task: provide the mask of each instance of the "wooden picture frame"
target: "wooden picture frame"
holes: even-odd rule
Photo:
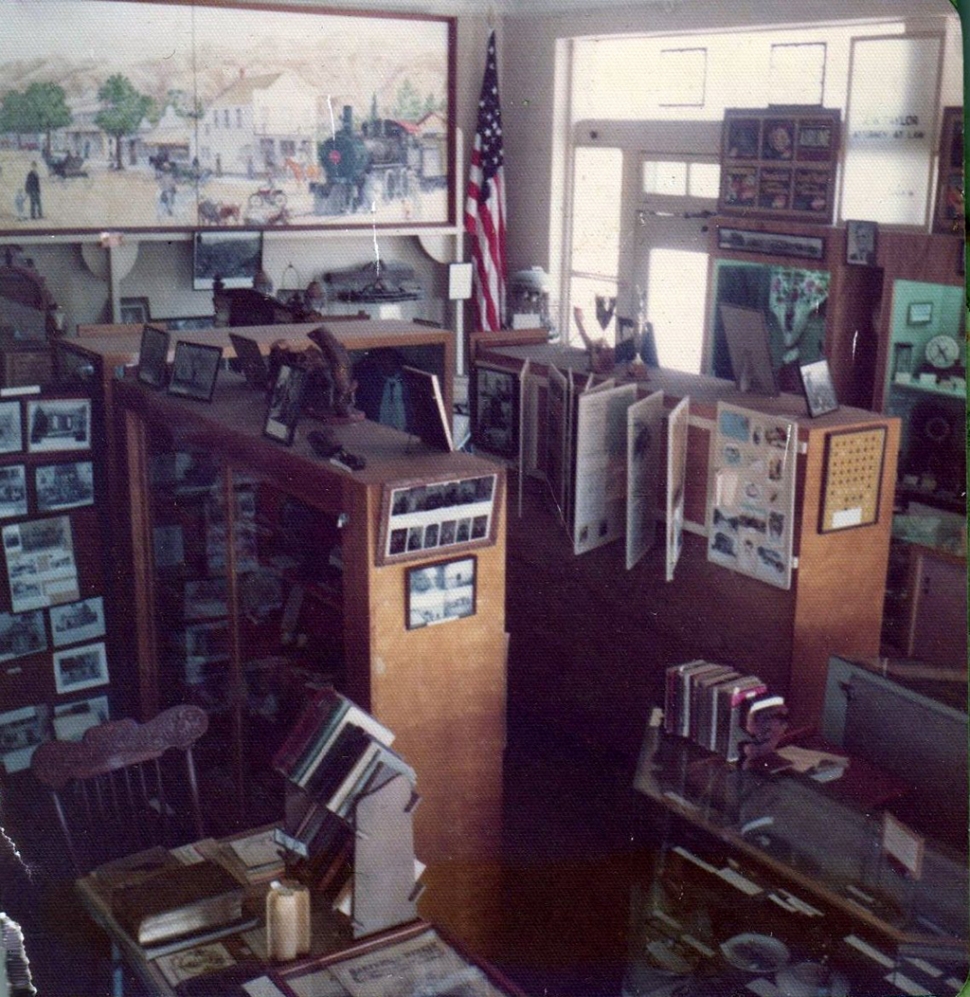
[[[254,286],[256,275],[262,270],[263,236],[261,231],[214,231],[204,230],[195,233],[193,240],[193,290],[213,290],[217,278],[224,288],[250,288]]]
[[[91,444],[91,399],[74,397],[70,398],[55,398],[27,401],[27,412],[28,453],[81,450],[89,449]]]
[[[952,106],[944,108],[940,136],[937,194],[933,222],[933,233],[961,235],[965,228],[965,200],[964,135],[963,107]]]
[[[456,16],[210,0],[115,0],[78,5],[74,0],[50,0],[41,19],[30,6],[11,10],[4,23],[6,60],[0,63],[0,93],[28,95],[18,53],[41,50],[46,54],[32,63],[31,82],[52,92],[43,108],[26,104],[37,125],[23,124],[23,134],[44,134],[43,149],[13,147],[3,170],[21,184],[34,163],[42,189],[43,217],[32,219],[5,212],[1,235],[230,229],[420,228],[456,225]],[[98,107],[112,112],[102,128],[82,117]],[[48,127],[51,102],[64,123]],[[55,184],[70,186],[70,196],[55,197]],[[327,111],[331,93],[338,103]]]
[[[216,345],[192,343],[180,340],[176,343],[174,359],[167,389],[169,394],[207,402],[211,402],[222,358],[222,348]]]
[[[426,559],[431,553],[444,555],[495,544],[497,519],[501,501],[502,476],[497,472],[492,473],[435,479],[411,479],[385,484],[382,489],[376,565]]]
[[[122,297],[120,301],[120,307],[119,322],[123,324],[138,324],[145,323],[151,320],[149,297]]]
[[[105,644],[100,642],[94,644],[74,647],[54,652],[53,663],[56,690],[59,695],[73,694],[84,689],[105,685],[110,682]]]
[[[736,228],[727,226],[718,226],[718,249],[738,252],[747,252],[773,256],[783,256],[821,261],[825,258],[825,237]]]
[[[877,258],[876,251],[878,226],[876,222],[861,220],[846,220],[846,263],[851,265],[866,266],[875,266]]]
[[[405,576],[406,608],[405,620],[407,629],[412,630],[473,616],[476,608],[476,581],[477,559],[473,554],[463,557],[426,564],[406,569]]]
[[[798,367],[809,416],[813,418],[838,410],[839,406],[829,364],[826,357]]]
[[[13,518],[27,515],[29,511],[27,494],[26,467],[22,464],[16,465],[7,465],[0,467],[0,518]]]
[[[153,388],[159,389],[165,386],[168,369],[168,356],[170,344],[170,333],[165,329],[153,324],[145,324],[143,328],[139,352],[137,374],[138,381]]]
[[[269,398],[263,432],[269,438],[288,446],[292,444],[295,431],[299,418],[303,395],[307,380],[308,370],[281,363]]]
[[[839,159],[841,110],[807,105],[784,105],[753,109],[733,108],[724,111],[721,146],[721,185],[718,207],[720,213],[786,219],[802,219],[831,224],[834,210],[836,173]]]

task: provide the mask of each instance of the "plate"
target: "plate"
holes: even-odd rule
[[[723,956],[734,967],[751,973],[772,974],[777,972],[788,964],[790,953],[786,945],[773,937],[760,934],[744,933],[732,937],[721,944],[720,948]]]

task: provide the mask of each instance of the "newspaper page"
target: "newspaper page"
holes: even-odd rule
[[[667,485],[666,508],[666,582],[672,582],[683,545],[684,506],[686,479],[687,450],[690,409],[690,397],[684,397],[669,413],[667,419]]]
[[[659,477],[662,455],[663,391],[657,391],[631,405],[627,411],[627,511],[626,534],[626,567],[629,571],[653,546],[655,542],[659,488]]]

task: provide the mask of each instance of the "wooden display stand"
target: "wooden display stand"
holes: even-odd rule
[[[577,557],[552,511],[544,481],[526,481],[523,516],[510,518],[509,589],[517,595],[509,602],[510,680],[514,705],[585,740],[632,753],[648,705],[662,701],[662,672],[667,665],[700,657],[758,674],[791,705],[793,724],[812,724],[823,700],[827,662],[832,653],[878,654],[891,525],[899,420],[848,407],[815,419],[807,417],[804,398],[784,394],[774,398],[740,394],[729,381],[652,368],[641,393],[662,390],[667,411],[686,395],[691,399],[686,473],[684,549],[672,583],[665,583],[662,545],[627,572],[622,543],[613,543]],[[707,513],[711,439],[719,401],[796,421],[798,438],[793,552],[797,562],[790,590],[783,590],[707,561]],[[829,439],[839,433],[885,430],[885,452],[879,482],[878,514],[870,526],[819,532],[826,489],[826,453]],[[589,369],[586,352],[541,344],[487,348],[480,342],[477,360],[514,367],[530,360],[530,371],[541,377],[549,365],[581,371]],[[622,380],[626,370],[618,366],[614,375]],[[545,453],[541,439],[535,452]]]

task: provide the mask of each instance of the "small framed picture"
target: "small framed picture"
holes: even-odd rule
[[[147,322],[151,319],[148,297],[122,297],[120,303],[120,323],[125,324],[139,324]]]
[[[907,324],[910,326],[917,326],[928,325],[932,322],[933,314],[933,303],[929,301],[924,302],[913,302],[909,304],[907,312]]]
[[[43,452],[90,449],[91,401],[85,398],[35,400],[27,402],[28,452]]]
[[[55,652],[53,658],[56,691],[59,695],[68,694],[88,688],[108,684],[109,678],[105,646],[104,642]]]
[[[868,221],[859,221],[847,220],[846,225],[846,262],[853,265],[874,266],[876,262],[876,251],[877,223]]]
[[[216,345],[191,343],[179,340],[176,345],[172,371],[168,386],[168,394],[211,402],[222,357],[222,348]]]
[[[288,446],[292,444],[295,430],[299,417],[303,393],[306,381],[307,370],[282,363],[278,371],[269,402],[264,427],[264,434],[268,437],[283,443]]]
[[[46,737],[46,715],[47,711],[45,706],[28,706],[0,714],[0,760],[7,774],[25,770],[29,767],[33,751]]]
[[[154,388],[162,388],[166,380],[170,336],[167,330],[147,323],[143,328],[138,361],[137,380]]]
[[[14,453],[23,451],[23,434],[22,429],[21,406],[20,401],[5,401],[0,403],[0,453]]]
[[[799,369],[809,415],[814,418],[837,410],[839,406],[827,359],[825,358],[803,365]]]
[[[44,651],[47,647],[47,637],[42,610],[34,610],[26,612],[12,614],[6,613],[0,614],[0,662]]]
[[[25,466],[20,465],[0,467],[0,518],[8,518],[27,515],[28,511]]]
[[[438,562],[408,569],[406,573],[406,628],[411,630],[464,618],[475,614],[477,557],[468,556],[462,558]]]
[[[35,481],[38,512],[49,512],[80,507],[93,504],[94,500],[94,479],[93,462],[89,461],[74,462],[40,466],[35,469]]]
[[[103,598],[99,596],[50,607],[51,634],[54,646],[59,647],[94,640],[105,635],[105,622]]]

